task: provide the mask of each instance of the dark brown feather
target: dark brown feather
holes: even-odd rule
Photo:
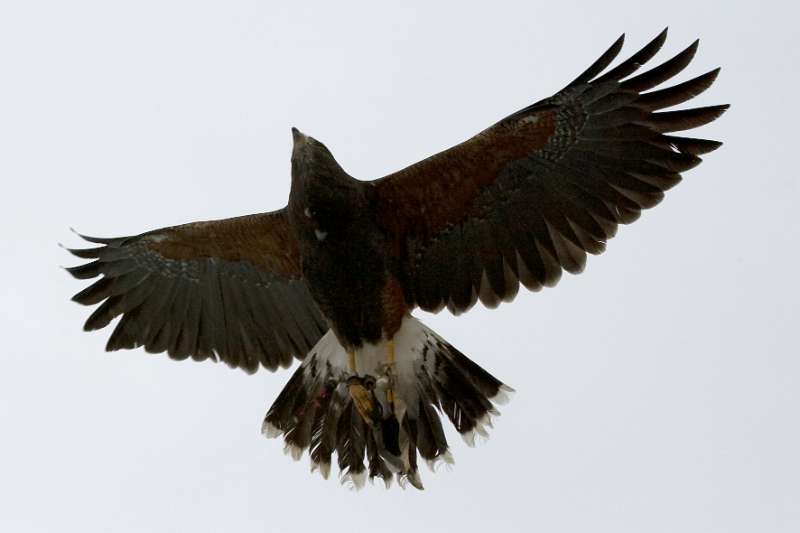
[[[138,236],[112,239],[86,238],[103,246],[81,250],[69,250],[76,256],[95,261],[66,270],[79,279],[101,278],[74,296],[75,301],[86,305],[101,304],[86,321],[85,330],[102,329],[118,316],[123,315],[106,345],[109,350],[142,346],[151,353],[166,352],[174,359],[216,360],[216,354],[230,366],[253,372],[261,365],[271,370],[289,364],[293,357],[302,358],[328,328],[301,278],[299,252],[283,210],[274,212],[216,221],[194,223],[151,231]]]
[[[620,84],[623,89],[641,92],[648,90],[673,77],[686,68],[695,56],[699,45],[699,40],[696,40],[688,47],[669,60],[650,70],[627,80]]]
[[[666,30],[625,61],[602,75],[621,49],[622,37],[561,92],[512,114],[467,141],[371,184],[376,214],[407,283],[408,304],[434,311],[446,306],[455,314],[469,309],[478,299],[489,308],[515,297],[520,282],[533,291],[557,283],[563,270],[576,274],[584,269],[587,253],[601,253],[619,225],[630,223],[663,199],[664,192],[681,180],[681,173],[701,163],[698,155],[716,149],[720,143],[663,134],[697,127],[716,119],[728,106],[660,112],[654,111],[682,103],[705,91],[717,78],[718,68],[679,85],[642,94],[681,72],[697,53],[697,41],[661,65],[624,80],[655,55],[664,43]],[[446,401],[443,406],[450,416],[469,418],[469,409]]]
[[[651,41],[628,59],[595,80],[596,82],[617,81],[631,74],[640,68],[644,64],[654,57],[662,47],[665,42],[667,37],[668,29],[666,28]],[[591,78],[584,81],[591,81]]]

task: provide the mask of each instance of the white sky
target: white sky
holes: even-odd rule
[[[340,531],[753,532],[800,531],[798,288],[797,64],[797,14],[784,2],[605,2],[437,3],[388,8],[339,2],[25,1],[0,6],[0,176],[2,180],[2,371],[0,375],[0,531],[217,531],[332,532]],[[89,310],[68,301],[83,285],[57,268],[77,263],[55,244],[77,245],[69,225],[90,234],[125,235],[175,223],[269,210],[283,206],[289,189],[290,126],[296,126],[326,143],[349,173],[363,179],[379,177],[466,138],[505,115],[556,91],[586,67],[623,31],[628,32],[626,57],[668,25],[672,27],[662,60],[701,36],[700,54],[681,80],[722,65],[722,76],[698,104],[732,103],[732,110],[700,134],[727,143],[636,224],[621,229],[605,255],[590,259],[586,272],[540,294],[525,293],[500,310],[420,317],[464,352],[518,390],[486,444],[470,450],[451,432],[456,468],[433,474],[422,468],[426,492],[368,487],[358,494],[309,474],[307,458],[296,464],[282,454],[282,444],[258,434],[263,415],[290,373],[248,375],[211,363],[175,362],[141,352],[102,353],[110,329],[89,335],[80,330]]]

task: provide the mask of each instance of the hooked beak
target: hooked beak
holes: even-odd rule
[[[294,127],[291,128],[293,137],[293,141],[295,145],[301,144],[305,144],[306,140],[307,140],[307,136]]]

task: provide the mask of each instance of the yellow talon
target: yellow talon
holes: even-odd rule
[[[375,410],[375,405],[372,392],[364,385],[365,381],[358,377],[356,362],[356,355],[354,350],[348,350],[348,363],[352,376],[348,381],[348,390],[350,395],[357,410],[366,423],[372,424]]]
[[[366,387],[364,379],[358,377],[355,351],[348,350],[348,365],[352,375],[348,382],[348,390],[356,408],[362,417],[366,422],[371,424],[375,413],[376,407],[373,394],[371,388]],[[394,339],[386,341],[386,351],[385,374],[388,379],[388,385],[385,392],[387,401],[392,412],[394,411],[395,396],[393,388],[394,384],[394,367],[396,359],[395,346]]]
[[[356,408],[361,416],[367,424],[372,424],[375,414],[375,404],[374,404],[372,392],[365,387],[358,379],[352,379],[348,386],[350,395]]]

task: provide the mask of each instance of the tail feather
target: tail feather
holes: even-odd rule
[[[360,488],[363,484],[365,469],[364,460],[366,445],[365,435],[366,431],[365,423],[351,401],[346,405],[338,422],[336,450],[342,482],[352,481],[356,488]]]
[[[448,445],[440,419],[432,404],[420,400],[419,404],[416,428],[417,428],[416,436],[417,448],[421,456],[427,461],[429,466],[433,471],[433,465],[439,460],[448,456]]]
[[[323,477],[327,479],[330,469],[332,455],[336,448],[336,430],[340,416],[342,412],[346,393],[344,386],[335,386],[325,390],[323,397],[323,403],[319,410],[319,421],[315,425],[310,444],[310,454],[312,471],[318,467]]]
[[[492,404],[484,394],[478,388],[469,375],[456,365],[443,367],[444,379],[436,383],[441,401],[442,409],[459,432],[463,434],[473,430],[479,425],[478,421],[492,409]]]
[[[416,431],[416,423],[411,422],[406,415],[404,426],[408,440],[408,444],[406,449],[407,457],[407,468],[402,471],[399,476],[399,484],[403,487],[406,481],[418,490],[423,490],[423,485],[419,474],[417,462]]]
[[[294,422],[294,414],[295,406],[306,396],[305,387],[305,376],[298,372],[295,372],[290,379],[275,401],[270,412],[270,424],[276,430],[280,432],[285,432],[292,428],[296,422]],[[273,431],[273,428],[265,427],[265,430]]]
[[[377,420],[365,418],[356,407],[348,389],[348,381],[352,376],[347,364],[347,355],[332,332],[328,332],[317,344],[291,378],[266,415],[262,429],[268,437],[283,435],[287,450],[297,459],[308,449],[312,470],[318,469],[327,479],[334,453],[344,482],[360,488],[368,476],[370,480],[381,479],[389,486],[394,475],[402,487],[408,484],[423,489],[418,468],[418,455],[434,470],[438,463],[453,464],[440,416],[443,412],[468,444],[473,444],[476,436],[488,436],[492,416],[499,414],[493,405],[503,403],[510,389],[414,318],[407,317],[395,337],[396,363],[388,375],[385,365],[385,345],[365,345],[355,353],[359,377],[370,376],[374,386],[369,392],[376,406]],[[389,403],[386,392],[391,381],[394,401]]]
[[[301,409],[298,415],[298,423],[291,428],[285,435],[285,442],[290,445],[302,450],[308,448],[311,440],[313,425],[317,417],[320,405],[314,402],[307,402]]]
[[[374,432],[368,430],[366,443],[367,445],[367,453],[369,465],[369,476],[371,480],[378,478],[383,480],[387,488],[391,487],[391,482],[393,478],[393,473],[380,453],[379,446],[376,441]]]

